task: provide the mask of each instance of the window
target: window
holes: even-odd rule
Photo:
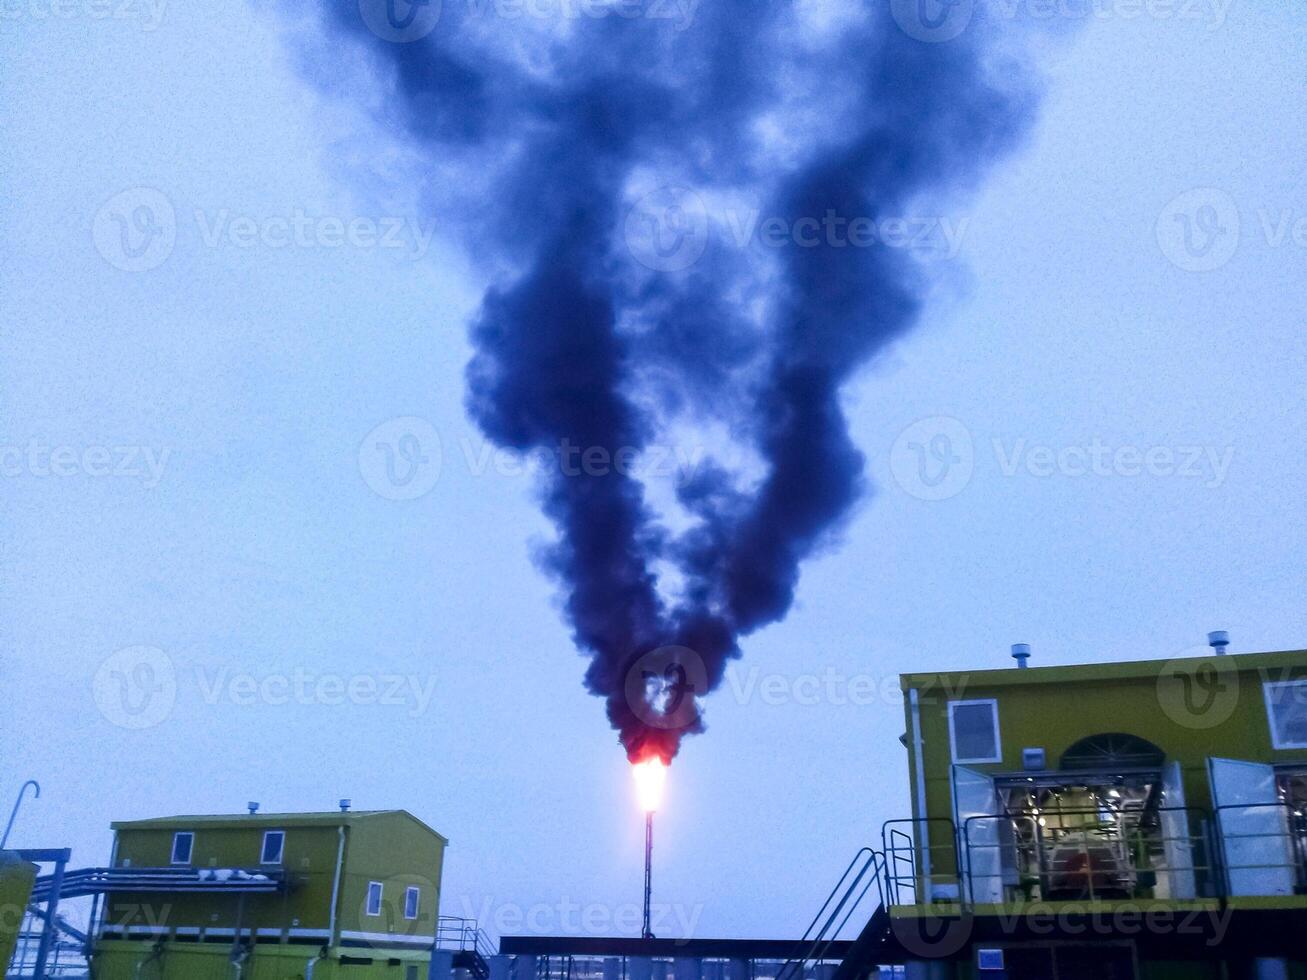
[[[948,703],[950,740],[953,761],[959,763],[996,763],[1002,760],[999,738],[998,711],[996,699],[953,701]]]
[[[283,860],[285,836],[284,831],[268,831],[264,833],[260,863],[267,865],[281,864]]]
[[[420,888],[415,886],[411,886],[406,889],[405,893],[404,914],[406,919],[411,920],[415,920],[419,917],[420,895]]]
[[[194,836],[193,832],[177,832],[174,836],[172,845],[171,864],[176,865],[190,865],[192,858]]]
[[[1264,684],[1264,690],[1273,747],[1277,749],[1307,748],[1307,679],[1293,681],[1271,682]]]
[[[383,893],[383,885],[381,882],[371,881],[368,886],[366,905],[366,914],[369,916],[381,916]]]

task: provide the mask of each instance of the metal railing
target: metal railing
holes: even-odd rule
[[[629,980],[631,956],[623,954],[574,954],[539,956],[534,975],[535,980]],[[746,980],[778,980],[798,977],[797,960],[785,960],[774,957],[742,957],[709,956],[692,958],[699,961],[701,980],[723,980],[739,978]],[[676,980],[678,956],[672,954],[644,957],[652,980]],[[808,961],[803,973],[805,980],[828,980],[840,962],[843,952],[832,951],[828,959],[816,962],[828,968],[829,972],[812,968],[812,961]],[[742,973],[734,972],[733,965],[744,964]]]
[[[72,980],[88,976],[89,952],[84,937],[60,917],[57,921],[55,937],[47,946],[47,958],[42,971],[43,977],[49,980]],[[16,938],[16,943],[7,968],[3,975],[11,980],[33,980],[36,974],[39,950],[45,927],[44,917],[41,913],[28,910],[24,917]]]
[[[1108,832],[1103,810],[1082,809],[972,816],[957,830],[948,818],[905,818],[886,821],[882,828],[885,892],[891,905],[927,904],[958,888],[961,901],[976,905],[978,897],[1014,897],[1059,900],[1158,897],[1169,898],[1295,895],[1307,894],[1307,813],[1286,802],[1218,805],[1212,821],[1208,810],[1198,807],[1163,807],[1148,811],[1149,822],[1122,833],[1118,827]],[[1090,817],[1081,827],[1040,827],[1041,818]],[[1011,832],[987,832],[986,822],[1006,822]],[[929,854],[931,873],[927,876],[920,865],[923,852]]]
[[[953,822],[950,818],[937,817],[933,818],[904,818],[887,821],[882,825],[882,851],[886,860],[886,890],[889,903],[893,905],[922,904],[941,899],[937,892],[951,893],[952,900],[958,900],[959,882],[957,871],[957,833]],[[931,830],[933,824],[939,828],[937,835],[943,838],[944,843],[932,843]],[[922,855],[927,857],[931,871],[927,875],[919,862]]]
[[[800,956],[785,962],[777,972],[775,980],[803,980],[810,966],[828,958],[832,946],[874,883],[878,888],[879,908],[884,908],[887,900],[885,856],[869,847],[863,847],[855,855],[815,916],[798,943],[804,951]]]
[[[272,893],[285,890],[287,886],[286,874],[280,870],[261,868],[89,868],[66,871],[61,876],[44,875],[37,878],[32,894],[32,902],[46,903],[56,890],[60,900],[64,900],[114,892],[141,893]]]
[[[479,927],[476,919],[450,916],[440,916],[437,921],[434,944],[436,949],[460,952],[474,952],[487,961],[496,951],[487,934]]]
[[[1200,862],[1196,856],[1214,853],[1204,831],[1194,832],[1196,808],[1164,807],[1148,811],[1156,823],[1128,825],[1125,813],[1083,809],[971,816],[964,821],[959,844],[960,867],[965,899],[972,904],[1003,903],[1015,892],[1025,901],[1037,896],[1048,901],[1158,897],[1195,898],[1200,884],[1216,880],[1219,872],[1210,858]],[[1061,826],[1045,827],[1045,819],[1056,819]],[[1184,832],[1174,832],[1176,823]]]
[[[1224,893],[1229,896],[1269,896],[1307,893],[1307,815],[1287,802],[1228,804],[1218,806],[1215,811],[1223,876]],[[1234,826],[1236,814],[1243,826]]]

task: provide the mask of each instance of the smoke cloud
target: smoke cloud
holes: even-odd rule
[[[309,69],[324,87],[369,108],[420,182],[423,205],[458,236],[490,281],[470,331],[475,353],[467,368],[467,409],[492,441],[525,454],[576,446],[611,459],[651,452],[679,432],[699,432],[718,452],[675,487],[674,515],[625,467],[552,466],[541,478],[540,499],[558,534],[539,560],[558,583],[577,647],[590,658],[585,678],[633,760],[654,753],[671,760],[685,734],[703,729],[699,712],[681,709],[716,686],[744,636],[787,615],[804,560],[832,541],[867,489],[863,455],[851,441],[840,392],[855,373],[916,323],[930,270],[913,252],[872,233],[887,222],[945,206],[1020,140],[1034,106],[1028,70],[1014,55],[1013,28],[976,16],[944,38],[911,29],[899,0],[862,5],[778,0],[533,0],[364,1],[323,6]],[[743,449],[748,465],[726,465],[725,441]],[[730,241],[745,215],[761,231]]]

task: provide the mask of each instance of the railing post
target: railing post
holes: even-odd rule
[[[51,946],[55,939],[58,928],[56,917],[66,866],[71,853],[66,850],[61,852],[56,861],[43,921],[43,928],[33,972],[33,980],[47,980],[46,966]]]

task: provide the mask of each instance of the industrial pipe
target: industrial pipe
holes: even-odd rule
[[[26,791],[31,786],[35,791],[35,798],[39,799],[41,794],[40,784],[36,781],[29,779],[22,786],[16,799],[4,834],[0,841],[0,849],[4,848],[7,842]]]

